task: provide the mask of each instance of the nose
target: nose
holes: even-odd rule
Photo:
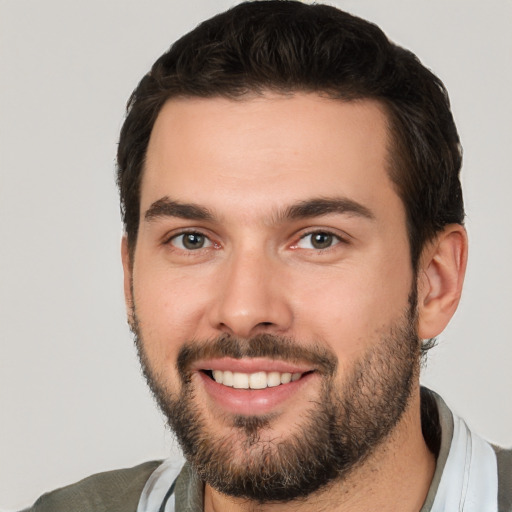
[[[218,278],[219,287],[216,294],[217,298],[210,311],[210,324],[218,331],[241,337],[247,338],[264,332],[283,335],[290,329],[293,318],[292,306],[287,299],[285,280],[281,263],[261,252],[245,251],[238,254],[233,254],[226,260]]]

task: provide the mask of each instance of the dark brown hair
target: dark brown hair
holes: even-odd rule
[[[123,220],[131,251],[135,247],[139,222],[140,186],[146,152],[153,125],[163,104],[171,97],[215,97],[240,98],[249,93],[257,94],[269,91],[284,93],[313,92],[345,101],[367,98],[378,100],[388,112],[390,139],[388,172],[406,208],[412,262],[415,269],[423,245],[449,223],[464,223],[464,210],[459,175],[462,158],[458,135],[451,112],[447,93],[441,81],[420,63],[414,54],[391,43],[377,26],[331,6],[288,0],[261,0],[241,4],[204,22],[173,44],[169,50],[156,61],[151,70],[141,81],[130,98],[118,148],[118,182]]]

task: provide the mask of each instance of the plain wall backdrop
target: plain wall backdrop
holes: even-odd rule
[[[14,510],[32,503],[41,493],[99,471],[133,465],[149,459],[165,457],[177,448],[142,379],[125,317],[119,249],[121,226],[114,177],[114,157],[126,99],[144,73],[171,42],[203,20],[237,2],[226,0],[191,0],[183,3],[172,0],[0,0],[0,509]],[[512,445],[512,362],[512,218],[510,153],[512,146],[512,2],[505,0],[340,0],[332,3],[379,24],[392,40],[413,50],[447,84],[464,149],[463,177],[470,242],[470,257],[465,292],[457,315],[433,351],[423,378],[476,430],[492,441]]]

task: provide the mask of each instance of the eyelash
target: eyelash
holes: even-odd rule
[[[303,233],[299,238],[291,247],[291,249],[302,249],[321,253],[332,249],[339,244],[348,244],[349,242],[346,238],[325,229],[316,229]],[[165,245],[172,245],[174,248],[190,255],[203,249],[207,249],[211,247],[215,248],[219,248],[221,245],[213,241],[211,237],[200,231],[196,230],[185,230],[187,231],[182,231],[166,238],[163,243]],[[181,243],[182,247],[176,246],[173,242],[181,237],[185,237],[187,235],[195,235],[199,237],[203,237],[207,245],[196,248],[185,248],[183,238]],[[309,242],[313,247],[300,247],[300,243],[304,240],[315,235],[324,235],[332,238],[329,245],[326,247],[314,247],[313,242]]]
[[[323,252],[332,249],[336,246],[340,244],[348,244],[349,242],[347,238],[326,229],[316,229],[304,233],[300,236],[298,241],[293,244],[292,249],[300,249],[299,243],[309,237],[316,235],[325,235],[328,237],[332,237],[332,243],[328,246],[324,248],[303,248],[309,250],[313,250],[316,252]],[[312,241],[310,245],[313,245]]]
[[[193,230],[187,230],[172,234],[172,235],[165,238],[162,245],[172,245],[175,249],[183,251],[185,253],[192,253],[196,252],[212,247],[216,248],[220,246],[210,238],[211,237],[200,231],[191,229]],[[178,247],[172,243],[177,240],[181,237],[182,239],[181,245],[184,246],[184,237],[188,235],[195,235],[204,238],[204,241],[208,243],[207,247],[202,246],[198,248],[194,249],[188,249],[185,247]]]

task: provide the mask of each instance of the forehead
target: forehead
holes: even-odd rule
[[[160,197],[169,196],[176,200],[197,203],[210,207],[236,207],[240,213],[278,207],[307,197],[342,196],[367,204],[398,199],[388,175],[388,129],[385,110],[377,101],[363,100],[348,102],[330,99],[314,94],[297,93],[289,96],[270,94],[234,100],[223,98],[196,98],[172,99],[165,104],[156,120],[149,142],[141,192],[141,214]]]

